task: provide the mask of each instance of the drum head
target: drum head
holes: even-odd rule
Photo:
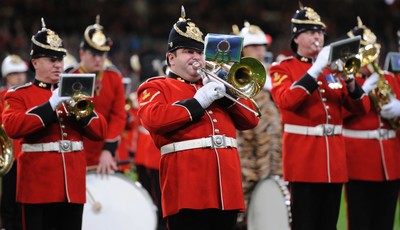
[[[248,210],[248,230],[290,230],[289,219],[289,215],[287,203],[291,201],[286,198],[284,193],[289,191],[283,191],[284,188],[280,187],[276,179],[272,178],[267,178],[259,182],[255,188],[252,194]]]
[[[103,176],[92,173],[88,173],[86,177],[87,182],[86,187],[87,191],[86,202],[84,206],[82,230],[108,230],[112,229],[125,230],[137,229],[146,230],[152,230],[156,229],[157,223],[157,208],[153,203],[148,193],[140,184],[136,184],[127,177],[121,174],[112,174],[107,176]]]

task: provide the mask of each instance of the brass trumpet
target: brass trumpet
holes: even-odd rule
[[[354,56],[349,56],[345,57],[342,59],[343,65],[343,71],[345,75],[356,74],[359,70],[361,66],[361,61],[356,55]]]
[[[371,100],[374,104],[378,111],[380,111],[383,105],[388,104],[391,100],[391,98],[396,98],[396,95],[389,83],[383,75],[383,71],[375,62],[379,56],[380,50],[380,46],[377,44],[370,44],[361,48],[359,54],[361,61],[361,66],[372,65],[373,71],[379,74],[379,77],[377,83],[377,88],[373,90],[369,93]],[[400,117],[396,117],[388,120],[390,126],[394,129],[400,129]]]
[[[252,99],[264,86],[266,79],[266,72],[265,68],[261,62],[254,58],[248,57],[244,57],[237,63],[235,63],[231,66],[224,63],[220,64],[209,61],[206,61],[206,68],[201,67],[200,63],[196,62],[193,64],[201,74],[203,78],[208,77],[224,84],[231,93],[237,97],[251,100],[257,108],[257,111],[255,111],[225,92],[219,91],[222,95],[237,103],[257,116],[261,117],[258,107],[254,100]],[[222,77],[218,76],[220,73],[224,73]]]
[[[94,108],[94,104],[90,98],[85,94],[81,92],[77,91],[72,95],[71,100],[67,101],[67,108],[69,112],[75,116],[77,120],[86,117],[90,114],[91,114]]]

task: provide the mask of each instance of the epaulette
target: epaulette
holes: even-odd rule
[[[273,62],[271,65],[274,65],[279,64],[285,61],[288,61],[294,58],[294,56],[286,56],[282,58],[278,61]]]
[[[32,82],[29,82],[23,85],[15,86],[14,86],[8,89],[8,91],[14,91],[24,88],[26,88],[32,85]]]

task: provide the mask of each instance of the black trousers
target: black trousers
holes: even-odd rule
[[[350,180],[345,186],[346,199],[347,199],[348,222],[349,230],[373,230],[377,229],[382,230],[392,230],[394,223],[395,213],[398,195],[399,181],[374,182],[368,181],[362,181]]]
[[[22,216],[21,205],[16,202],[16,182],[17,166],[17,162],[15,161],[9,172],[2,177],[1,198],[1,206],[0,210],[1,220],[1,228],[8,230],[22,230],[22,222],[21,220]]]
[[[295,182],[289,184],[291,195],[291,205],[292,219],[291,230],[336,230],[340,208],[341,196],[343,184],[341,183],[309,183]]]
[[[238,210],[231,210],[227,211],[215,209],[196,210],[190,209],[181,209],[177,214],[167,217],[167,225],[169,230],[230,230],[234,230],[236,226]]]
[[[44,204],[22,204],[23,222],[24,230],[81,230],[82,228],[83,204],[61,203],[48,203]]]

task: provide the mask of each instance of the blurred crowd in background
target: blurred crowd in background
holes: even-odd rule
[[[9,53],[17,54],[29,61],[30,43],[31,36],[41,29],[41,17],[44,18],[48,27],[58,31],[69,53],[78,58],[79,44],[86,26],[94,23],[97,14],[101,15],[100,23],[104,26],[104,30],[112,39],[113,45],[109,54],[109,59],[122,73],[126,77],[131,77],[133,81],[133,91],[141,81],[132,68],[130,59],[133,55],[144,56],[149,53],[164,57],[167,49],[167,40],[171,27],[180,16],[181,5],[185,7],[187,17],[197,22],[200,28],[205,34],[210,33],[230,34],[232,30],[232,25],[236,24],[241,28],[245,20],[259,26],[272,37],[272,43],[269,49],[273,54],[275,59],[279,54],[288,55],[292,54],[289,47],[290,37],[290,20],[299,6],[299,2],[295,0],[199,0],[45,0],[0,0],[0,58],[2,59]],[[387,52],[399,50],[396,32],[400,29],[400,0],[328,0],[324,1],[312,0],[301,0],[302,5],[311,7],[321,16],[321,20],[327,25],[326,44],[342,38],[357,22],[356,16],[360,16],[364,24],[374,31],[382,45],[380,61],[384,60]]]

